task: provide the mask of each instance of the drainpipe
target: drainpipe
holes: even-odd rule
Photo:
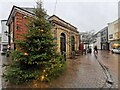
[[[9,27],[8,30],[8,44],[10,47],[11,41],[10,30],[10,24],[7,26]]]
[[[14,32],[15,28],[14,30],[15,24],[14,26],[15,22],[15,18],[13,17],[12,16],[13,26],[13,39],[14,47],[14,51],[16,49],[14,41],[15,36],[14,38],[15,33],[14,35],[15,30]]]

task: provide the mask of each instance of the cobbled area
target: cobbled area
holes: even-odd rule
[[[102,69],[99,65],[95,59],[94,61],[92,57],[91,59],[91,55],[87,55],[85,56],[81,56],[77,58],[79,59],[72,60],[68,60],[67,63],[68,67],[67,70],[64,75],[59,78],[57,82],[57,80],[53,82],[52,83],[52,87],[58,86],[56,87],[72,88],[101,88],[103,85],[105,81],[105,79],[104,74]],[[60,83],[54,86],[55,82],[56,83],[58,82]]]

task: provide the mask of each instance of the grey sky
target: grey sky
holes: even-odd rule
[[[45,9],[49,15],[51,15],[55,14],[59,17],[70,23],[78,28],[78,31],[82,32],[83,31],[95,30],[98,31],[108,25],[106,24],[112,22],[118,18],[118,1],[120,0],[57,0],[56,8],[55,12],[54,12],[56,0],[43,0],[43,4]],[[37,0],[7,0],[5,3],[5,0],[1,0],[0,3],[0,20],[7,19],[11,10],[13,5],[19,6],[22,7],[34,7],[35,5],[35,1]]]

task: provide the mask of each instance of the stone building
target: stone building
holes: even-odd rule
[[[53,36],[54,36],[55,43],[58,45],[58,49],[57,51],[62,53],[65,52],[67,57],[67,58],[71,56],[71,52],[74,51],[79,50],[79,37],[80,39],[79,32],[78,33],[77,28],[69,23],[68,23],[57,16],[55,15],[53,15],[48,18],[48,19],[53,25],[53,27],[51,31]],[[9,32],[10,36],[9,39],[9,43],[11,47],[11,48],[15,49],[14,40],[16,39],[20,39],[22,38],[18,35],[25,33],[27,29],[26,24],[29,21],[25,18],[28,17],[33,17],[34,15],[35,14],[31,11],[34,9],[30,8],[23,8],[15,6],[14,5],[9,16],[7,24],[9,27]]]
[[[58,52],[66,52],[66,54],[69,58],[70,56],[72,51],[76,51],[79,50],[79,40],[80,36],[78,30],[77,32],[77,28],[72,25],[61,19],[55,15],[54,15],[50,17],[49,16],[49,21],[51,21],[51,22],[54,26],[52,30],[53,34],[54,32],[54,37],[56,41],[56,42],[58,45]]]

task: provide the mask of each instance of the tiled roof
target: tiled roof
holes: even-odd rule
[[[29,13],[34,13],[33,10],[34,12],[34,8],[32,8],[20,7],[21,8],[25,10],[26,11],[31,12]]]
[[[10,17],[11,18],[15,10],[20,10],[26,12],[30,14],[35,15],[34,12],[34,8],[22,7],[13,6],[13,7],[9,16],[8,19],[7,26],[10,21]],[[53,17],[54,17],[58,18],[61,22],[62,21],[67,24],[67,26],[62,23],[55,20],[53,20],[54,22],[68,28],[71,30],[77,32],[78,33],[80,32],[78,32],[76,27],[67,22],[55,15],[51,15],[53,16],[49,16],[48,20],[49,19]]]

